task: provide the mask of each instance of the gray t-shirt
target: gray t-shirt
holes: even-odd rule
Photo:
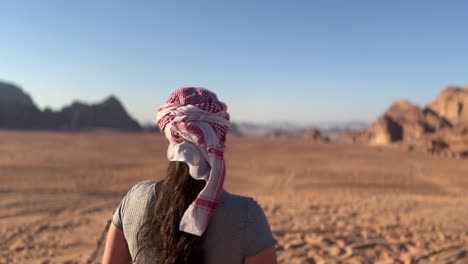
[[[275,240],[271,232],[270,226],[262,209],[254,199],[236,195],[223,191],[218,204],[207,229],[204,234],[201,242],[205,250],[205,259],[207,264],[241,264],[246,256],[252,256],[275,244]],[[156,198],[155,187],[156,181],[145,181],[137,184],[130,189],[117,208],[114,213],[112,222],[117,228],[122,229],[126,240],[133,260],[137,251],[136,239],[137,233],[141,226],[144,222],[148,211],[153,209],[147,207]]]

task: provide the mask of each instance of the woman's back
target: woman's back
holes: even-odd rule
[[[134,186],[124,198],[114,214],[113,220],[114,224],[109,230],[103,259],[103,263],[127,263],[132,261],[140,263],[181,264],[196,263],[257,264],[276,263],[275,241],[262,209],[253,199],[230,194],[224,191],[223,185],[226,174],[226,163],[224,158],[226,135],[230,122],[226,104],[218,100],[216,94],[199,87],[184,87],[174,91],[158,110],[156,117],[156,121],[168,144],[167,155],[169,162],[166,177],[159,183],[155,181],[145,181]]]
[[[269,225],[262,209],[254,199],[236,195],[223,191],[209,225],[202,237],[202,246],[204,253],[205,264],[215,263],[238,264],[243,263],[245,256],[253,256],[265,249],[274,245],[275,241],[271,233]],[[156,187],[157,181],[145,181],[135,185],[126,195],[114,213],[113,220],[114,225],[123,231],[131,257],[134,260],[138,250],[137,241],[137,234],[147,217],[147,213],[152,211],[150,207],[153,205],[157,195]]]

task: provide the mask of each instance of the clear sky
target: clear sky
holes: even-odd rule
[[[229,107],[233,121],[256,121],[286,120],[299,122],[359,120],[370,121],[383,112],[395,99],[406,98],[421,105],[434,98],[442,87],[448,84],[468,84],[468,1],[351,1],[347,0],[265,1],[93,1],[0,0],[0,79],[11,81],[20,85],[31,95],[40,107],[48,106],[58,109],[76,99],[96,103],[112,93],[120,98],[129,112],[141,122],[151,121],[158,106],[162,104],[173,89],[182,86],[202,86],[214,91]]]

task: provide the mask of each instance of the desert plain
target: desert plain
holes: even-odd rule
[[[279,263],[468,263],[468,160],[429,156],[419,152],[403,152],[396,149],[335,143],[321,144],[306,141],[302,138],[286,138],[236,137],[230,136],[227,143],[227,174],[225,189],[230,192],[254,197],[264,209],[276,240]],[[163,178],[168,161],[165,157],[166,146],[162,135],[143,133],[95,132],[91,133],[25,132],[0,130],[0,263],[100,263],[105,241],[106,232],[113,211],[128,189],[140,180]]]

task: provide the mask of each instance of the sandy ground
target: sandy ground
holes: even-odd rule
[[[249,139],[228,138],[228,173],[225,186],[228,191],[255,197],[264,208],[277,241],[279,263],[468,263],[468,160],[446,159],[385,149],[333,144],[316,144],[297,139]],[[139,180],[163,177],[166,166],[165,147],[161,136],[147,134],[93,133],[78,134],[0,131],[0,263],[100,263],[106,230],[113,210],[128,189]]]

